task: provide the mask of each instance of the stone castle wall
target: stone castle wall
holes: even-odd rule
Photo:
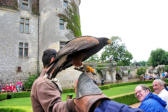
[[[5,79],[6,80],[10,80],[8,81],[19,79],[24,77],[28,77],[28,75],[35,72],[36,71],[37,55],[37,17],[30,14],[26,12],[22,11],[18,12],[18,11],[9,10],[1,9],[0,12],[0,24],[1,28],[0,33],[0,64],[0,74],[1,80]],[[20,17],[27,17],[31,18],[30,21],[30,34],[20,33]],[[21,58],[23,57],[19,57],[19,42],[21,42],[25,43],[25,42],[29,43],[29,56],[27,57]],[[23,74],[22,74],[19,72],[17,72],[17,68],[20,67]]]
[[[66,41],[70,39],[75,38],[70,30],[66,29],[66,22],[65,25],[65,29],[60,31],[59,26],[59,20],[58,13],[62,13],[64,9],[63,8],[63,0],[39,0],[39,9],[40,7],[39,13],[38,10],[38,0],[29,0],[29,4],[28,8],[24,9],[23,10],[21,4],[22,0],[4,0],[0,0],[0,29],[1,27],[0,34],[0,69],[0,81],[7,82],[12,82],[18,80],[24,81],[28,78],[30,74],[36,74],[37,72],[38,62],[40,62],[40,70],[42,69],[41,56],[44,50],[48,48],[54,48],[58,51],[60,48],[60,41]],[[29,33],[21,33],[20,30],[20,18],[23,18],[29,18]],[[19,57],[19,42],[28,43],[28,57]],[[80,0],[75,0],[75,1],[78,7],[80,3]],[[14,9],[10,7],[16,6],[18,7]],[[17,5],[13,5],[18,1]],[[40,14],[38,15],[34,15],[38,13],[37,12]],[[32,11],[36,10],[35,13]],[[72,0],[68,0],[69,2]]]

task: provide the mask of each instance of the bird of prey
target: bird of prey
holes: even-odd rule
[[[56,78],[54,77],[58,74],[57,73],[73,65],[77,67],[81,66],[83,61],[87,59],[91,56],[98,52],[99,51],[105,46],[109,44],[111,44],[111,40],[107,38],[104,37],[98,38],[90,36],[83,36],[81,37],[80,37],[70,40],[63,48],[58,51],[58,54],[56,58],[50,65],[51,66],[48,72],[47,73],[50,77],[48,78]],[[48,74],[52,74],[51,76]]]

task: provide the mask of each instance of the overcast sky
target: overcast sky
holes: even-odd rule
[[[156,50],[156,48],[161,48],[165,50],[166,51],[168,51],[168,0],[81,0],[80,9],[80,17],[81,23],[82,35],[89,35],[99,37],[106,37],[110,38],[113,36],[119,36],[122,40],[128,50],[132,54],[134,59],[132,60],[140,61],[144,60],[147,61],[149,57],[152,50]]]

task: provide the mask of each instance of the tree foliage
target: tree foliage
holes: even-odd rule
[[[98,54],[94,54],[94,55],[87,59],[86,62],[99,62],[99,58]]]
[[[168,72],[168,65],[166,65],[164,69],[165,72]]]
[[[167,65],[168,63],[168,52],[167,52],[164,50],[159,48],[157,49],[152,51],[150,55],[150,58],[148,60],[148,64],[154,67],[156,67],[158,65]]]
[[[148,64],[146,63],[148,62],[144,61],[135,62],[137,61],[134,62],[130,65],[139,66],[146,66]]]
[[[72,0],[68,6],[65,10],[65,14],[61,14],[61,13],[57,15],[66,21],[67,23],[67,29],[70,29],[73,33],[75,37],[77,37],[81,36],[81,30],[80,19],[79,10],[74,0]]]
[[[118,66],[125,66],[130,65],[131,62],[130,62],[132,59],[133,58],[131,53],[128,51],[123,43],[121,43],[121,39],[120,38],[116,36],[117,37],[112,37],[111,40],[112,40],[112,44],[105,47],[104,50],[101,55],[101,60],[104,62],[113,62],[113,61],[117,63]]]
[[[145,74],[146,70],[146,68],[144,67],[139,67],[141,68],[138,68],[136,73],[138,74],[136,75],[140,75]]]

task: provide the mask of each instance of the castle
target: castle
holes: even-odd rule
[[[42,68],[41,57],[44,50],[48,48],[53,48],[58,50],[65,45],[65,42],[77,36],[81,36],[80,28],[80,24],[78,7],[79,7],[81,0],[0,0],[0,44],[0,81],[4,82],[5,81],[7,82],[19,80],[24,81],[30,76],[28,75],[36,74],[40,72]],[[69,15],[68,9],[75,9],[73,14]],[[72,18],[75,14],[78,15],[76,19]]]

